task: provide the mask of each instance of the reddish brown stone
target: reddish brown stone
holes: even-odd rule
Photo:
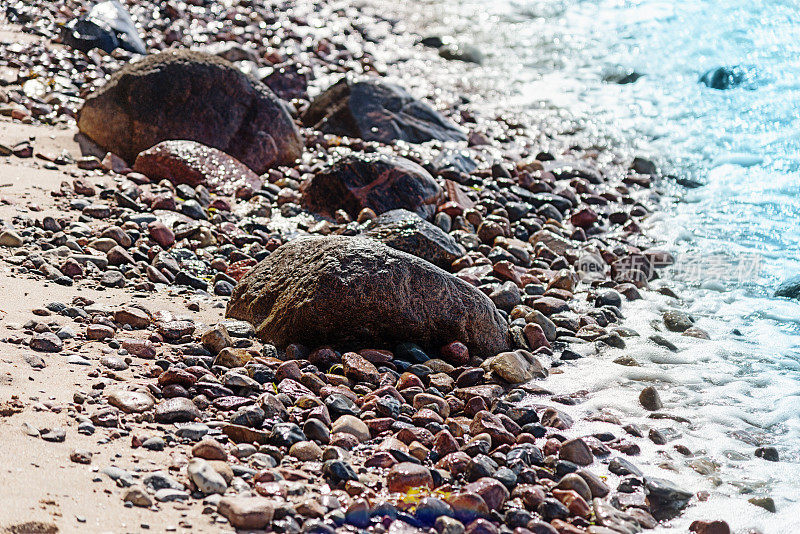
[[[474,437],[482,433],[486,433],[490,435],[492,439],[492,445],[497,446],[503,444],[513,444],[515,441],[514,435],[506,430],[501,420],[495,415],[487,411],[482,411],[477,413],[470,427],[470,432]]]
[[[131,162],[141,152],[165,140],[180,139],[196,141],[226,152],[256,172],[262,173],[271,167],[290,164],[298,158],[303,148],[302,137],[281,101],[264,85],[218,57],[186,50],[170,50],[130,63],[114,74],[104,86],[87,98],[78,116],[78,128],[102,147]]]
[[[443,469],[449,472],[454,476],[465,473],[468,467],[471,458],[464,452],[459,451],[448,454],[436,463],[436,467]]]
[[[380,375],[376,367],[359,354],[352,352],[342,354],[342,363],[345,376],[356,382],[365,382],[370,384],[377,385],[380,378]]]
[[[434,489],[433,479],[429,470],[425,467],[421,465],[408,462],[403,462],[392,467],[387,476],[387,487],[390,492],[397,493],[403,493],[407,492],[413,488],[423,488]]]
[[[202,184],[212,191],[231,195],[239,186],[246,184],[257,190],[261,188],[261,181],[256,174],[244,164],[222,151],[193,141],[181,140],[171,140],[162,142],[139,154],[134,165],[135,169],[154,180],[166,179],[176,185],[185,184],[195,187]]]
[[[441,355],[444,360],[456,366],[466,365],[469,361],[469,352],[467,347],[462,343],[458,341],[447,344],[441,348]]]
[[[501,507],[509,497],[509,491],[501,482],[496,479],[487,477],[483,477],[465,486],[464,490],[480,495],[490,510],[495,510],[500,511]]]
[[[413,340],[423,346],[437,347],[458,338],[475,355],[491,356],[508,349],[510,341],[505,320],[486,295],[464,282],[425,261],[366,238],[338,236],[297,238],[273,252],[237,284],[227,309],[227,316],[248,321],[255,325],[260,338],[282,347],[291,342],[300,342],[308,346],[343,345],[359,344],[373,346]]]

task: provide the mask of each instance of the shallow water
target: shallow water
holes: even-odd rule
[[[625,308],[628,321],[646,340],[660,309],[684,305],[713,337],[711,342],[666,335],[682,350],[676,355],[647,342],[631,343],[626,351],[611,351],[575,363],[586,372],[555,375],[547,382],[561,391],[589,390],[588,401],[577,408],[588,412],[603,408],[658,428],[672,427],[681,433],[680,441],[717,466],[710,471],[675,452],[670,445],[642,451],[652,461],[645,473],[678,481],[688,489],[712,491],[709,501],[692,504],[685,516],[659,529],[684,532],[691,518],[724,518],[736,529],[756,527],[767,533],[800,532],[800,303],[772,298],[776,285],[800,272],[800,2],[787,0],[625,1],[620,0],[486,1],[430,0],[424,3],[439,16],[428,28],[432,34],[446,32],[483,49],[495,76],[507,84],[513,105],[569,109],[586,132],[603,135],[610,144],[654,158],[667,170],[707,184],[692,190],[673,185],[663,211],[650,219],[648,231],[679,257],[679,267],[667,280],[684,298],[683,304],[658,296]],[[747,86],[719,92],[696,82],[707,69],[729,65],[748,65],[755,74]],[[651,383],[660,389],[667,411],[689,418],[691,425],[648,420],[636,401],[637,392]],[[783,461],[773,464],[753,457],[756,442],[776,445]],[[773,496],[779,513],[772,514],[746,502],[752,496]],[[609,75],[635,71],[645,75],[632,84],[605,83]],[[623,367],[610,362],[622,353],[634,356],[642,367]],[[602,422],[578,430],[603,428]]]

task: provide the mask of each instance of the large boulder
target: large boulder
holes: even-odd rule
[[[365,233],[369,237],[380,241],[394,249],[400,250],[424,259],[448,271],[452,263],[466,253],[463,247],[450,235],[437,226],[423,219],[416,214],[403,209],[399,209],[386,212],[370,222]]]
[[[302,186],[303,205],[308,209],[328,217],[333,217],[335,210],[342,209],[355,218],[361,209],[370,208],[379,214],[395,209],[407,209],[426,219],[435,213],[436,205],[442,194],[442,190],[430,174],[420,166],[407,159],[390,155],[354,153],[340,159],[327,168],[308,179]]]
[[[252,270],[237,284],[227,308],[226,316],[251,322],[260,338],[281,347],[296,342],[312,347],[330,344],[339,348],[384,347],[410,340],[433,350],[455,340],[465,343],[472,353],[482,357],[489,357],[509,349],[508,325],[488,297],[472,286],[426,261],[364,237],[328,236],[296,239],[278,248]]]
[[[356,81],[344,78],[316,98],[302,116],[303,124],[325,133],[358,138],[387,144],[397,140],[413,143],[421,143],[432,140],[449,141],[466,141],[466,134],[427,104],[414,98],[403,87],[376,80],[364,80]]]
[[[165,179],[176,185],[187,184],[193,187],[203,185],[212,191],[231,195],[240,185],[247,185],[256,190],[261,188],[262,183],[259,177],[248,167],[236,159],[222,151],[194,141],[180,140],[170,140],[159,143],[137,155],[133,169],[156,181]]]
[[[265,85],[242,72],[226,61],[216,56],[184,50],[159,53],[129,64],[113,75],[105,85],[86,99],[78,118],[79,130],[105,149],[117,153],[131,164],[139,153],[164,140],[181,139],[197,141],[228,153],[259,174],[276,165],[290,164],[299,157],[303,147],[302,137],[281,100]]]

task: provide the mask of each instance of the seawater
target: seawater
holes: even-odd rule
[[[710,492],[707,501],[694,501],[683,516],[658,528],[663,532],[685,532],[692,519],[724,519],[741,532],[754,527],[765,533],[800,533],[800,303],[772,297],[778,284],[800,273],[800,2],[785,0],[639,0],[468,1],[427,0],[419,10],[437,14],[425,26],[432,33],[444,33],[483,49],[489,70],[509,88],[509,105],[568,109],[585,131],[603,135],[617,148],[654,158],[665,171],[705,184],[688,190],[667,180],[663,209],[648,220],[646,231],[677,256],[682,268],[663,281],[681,295],[681,302],[658,295],[625,306],[626,322],[643,336],[624,350],[610,351],[572,363],[577,370],[551,376],[545,385],[562,392],[588,390],[588,400],[574,408],[573,413],[606,409],[647,426],[676,433],[677,440],[659,448],[645,441],[641,457],[646,475],[670,479],[691,490]],[[680,348],[676,354],[646,341],[665,308],[688,309],[712,338],[711,342],[664,334]],[[754,74],[747,86],[721,91],[697,83],[708,69],[735,65],[745,66]],[[649,420],[637,403],[637,393],[647,384],[660,389],[667,412],[687,418],[691,423]],[[753,457],[757,444],[775,445],[782,459],[776,464]],[[773,497],[778,513],[771,513],[748,502],[753,497]],[[627,368],[611,362],[622,353],[636,357],[641,366]],[[575,429],[577,433],[620,428],[593,422]],[[643,75],[633,83],[620,84],[610,81],[632,71]],[[686,444],[696,455],[687,459],[674,450],[673,443]]]

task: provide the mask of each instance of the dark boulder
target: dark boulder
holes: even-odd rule
[[[278,248],[244,277],[237,285],[227,308],[226,316],[252,322],[261,339],[280,346],[298,342],[311,347],[327,345],[343,348],[372,347],[390,347],[402,342],[413,341],[432,350],[456,340],[466,344],[471,354],[488,357],[510,349],[508,326],[500,313],[485,295],[467,283],[423,260],[364,237],[327,236],[296,239]]]
[[[132,163],[138,154],[162,141],[174,139],[192,140],[225,151],[259,174],[276,165],[290,164],[298,158],[303,148],[303,141],[297,128],[283,104],[267,86],[245,74],[223,59],[203,53],[180,50],[160,53],[129,64],[113,75],[105,85],[87,98],[79,114],[78,121],[79,130],[102,147]]]
[[[420,166],[404,158],[379,154],[353,154],[339,160],[326,169],[316,174],[302,185],[303,205],[310,210],[332,218],[335,211],[342,208],[354,219],[362,208],[370,208],[378,214],[395,209],[407,209],[426,219],[434,214],[437,203],[443,192],[431,175]]]
[[[800,299],[800,276],[797,276],[782,283],[777,289],[775,293],[775,297],[781,297],[793,299]]]
[[[397,209],[384,213],[369,223],[365,235],[378,240],[394,249],[403,251],[426,260],[448,271],[452,263],[466,253],[463,247],[450,235],[446,233],[440,228],[424,220],[417,215],[404,209]]]
[[[720,90],[726,90],[742,86],[753,79],[753,74],[752,70],[741,66],[725,66],[711,69],[703,74],[698,81],[710,88]]]
[[[246,184],[256,190],[261,189],[261,180],[251,169],[233,157],[219,150],[194,141],[178,140],[171,140],[162,142],[140,153],[136,159],[133,169],[156,181],[165,179],[176,185],[185,184],[195,187],[202,184],[211,191],[232,194],[238,186]]]
[[[302,117],[303,124],[325,133],[358,138],[387,144],[397,140],[413,143],[421,143],[432,140],[449,141],[465,141],[466,134],[427,104],[414,98],[403,87],[375,80],[354,81],[344,78],[316,98]]]

